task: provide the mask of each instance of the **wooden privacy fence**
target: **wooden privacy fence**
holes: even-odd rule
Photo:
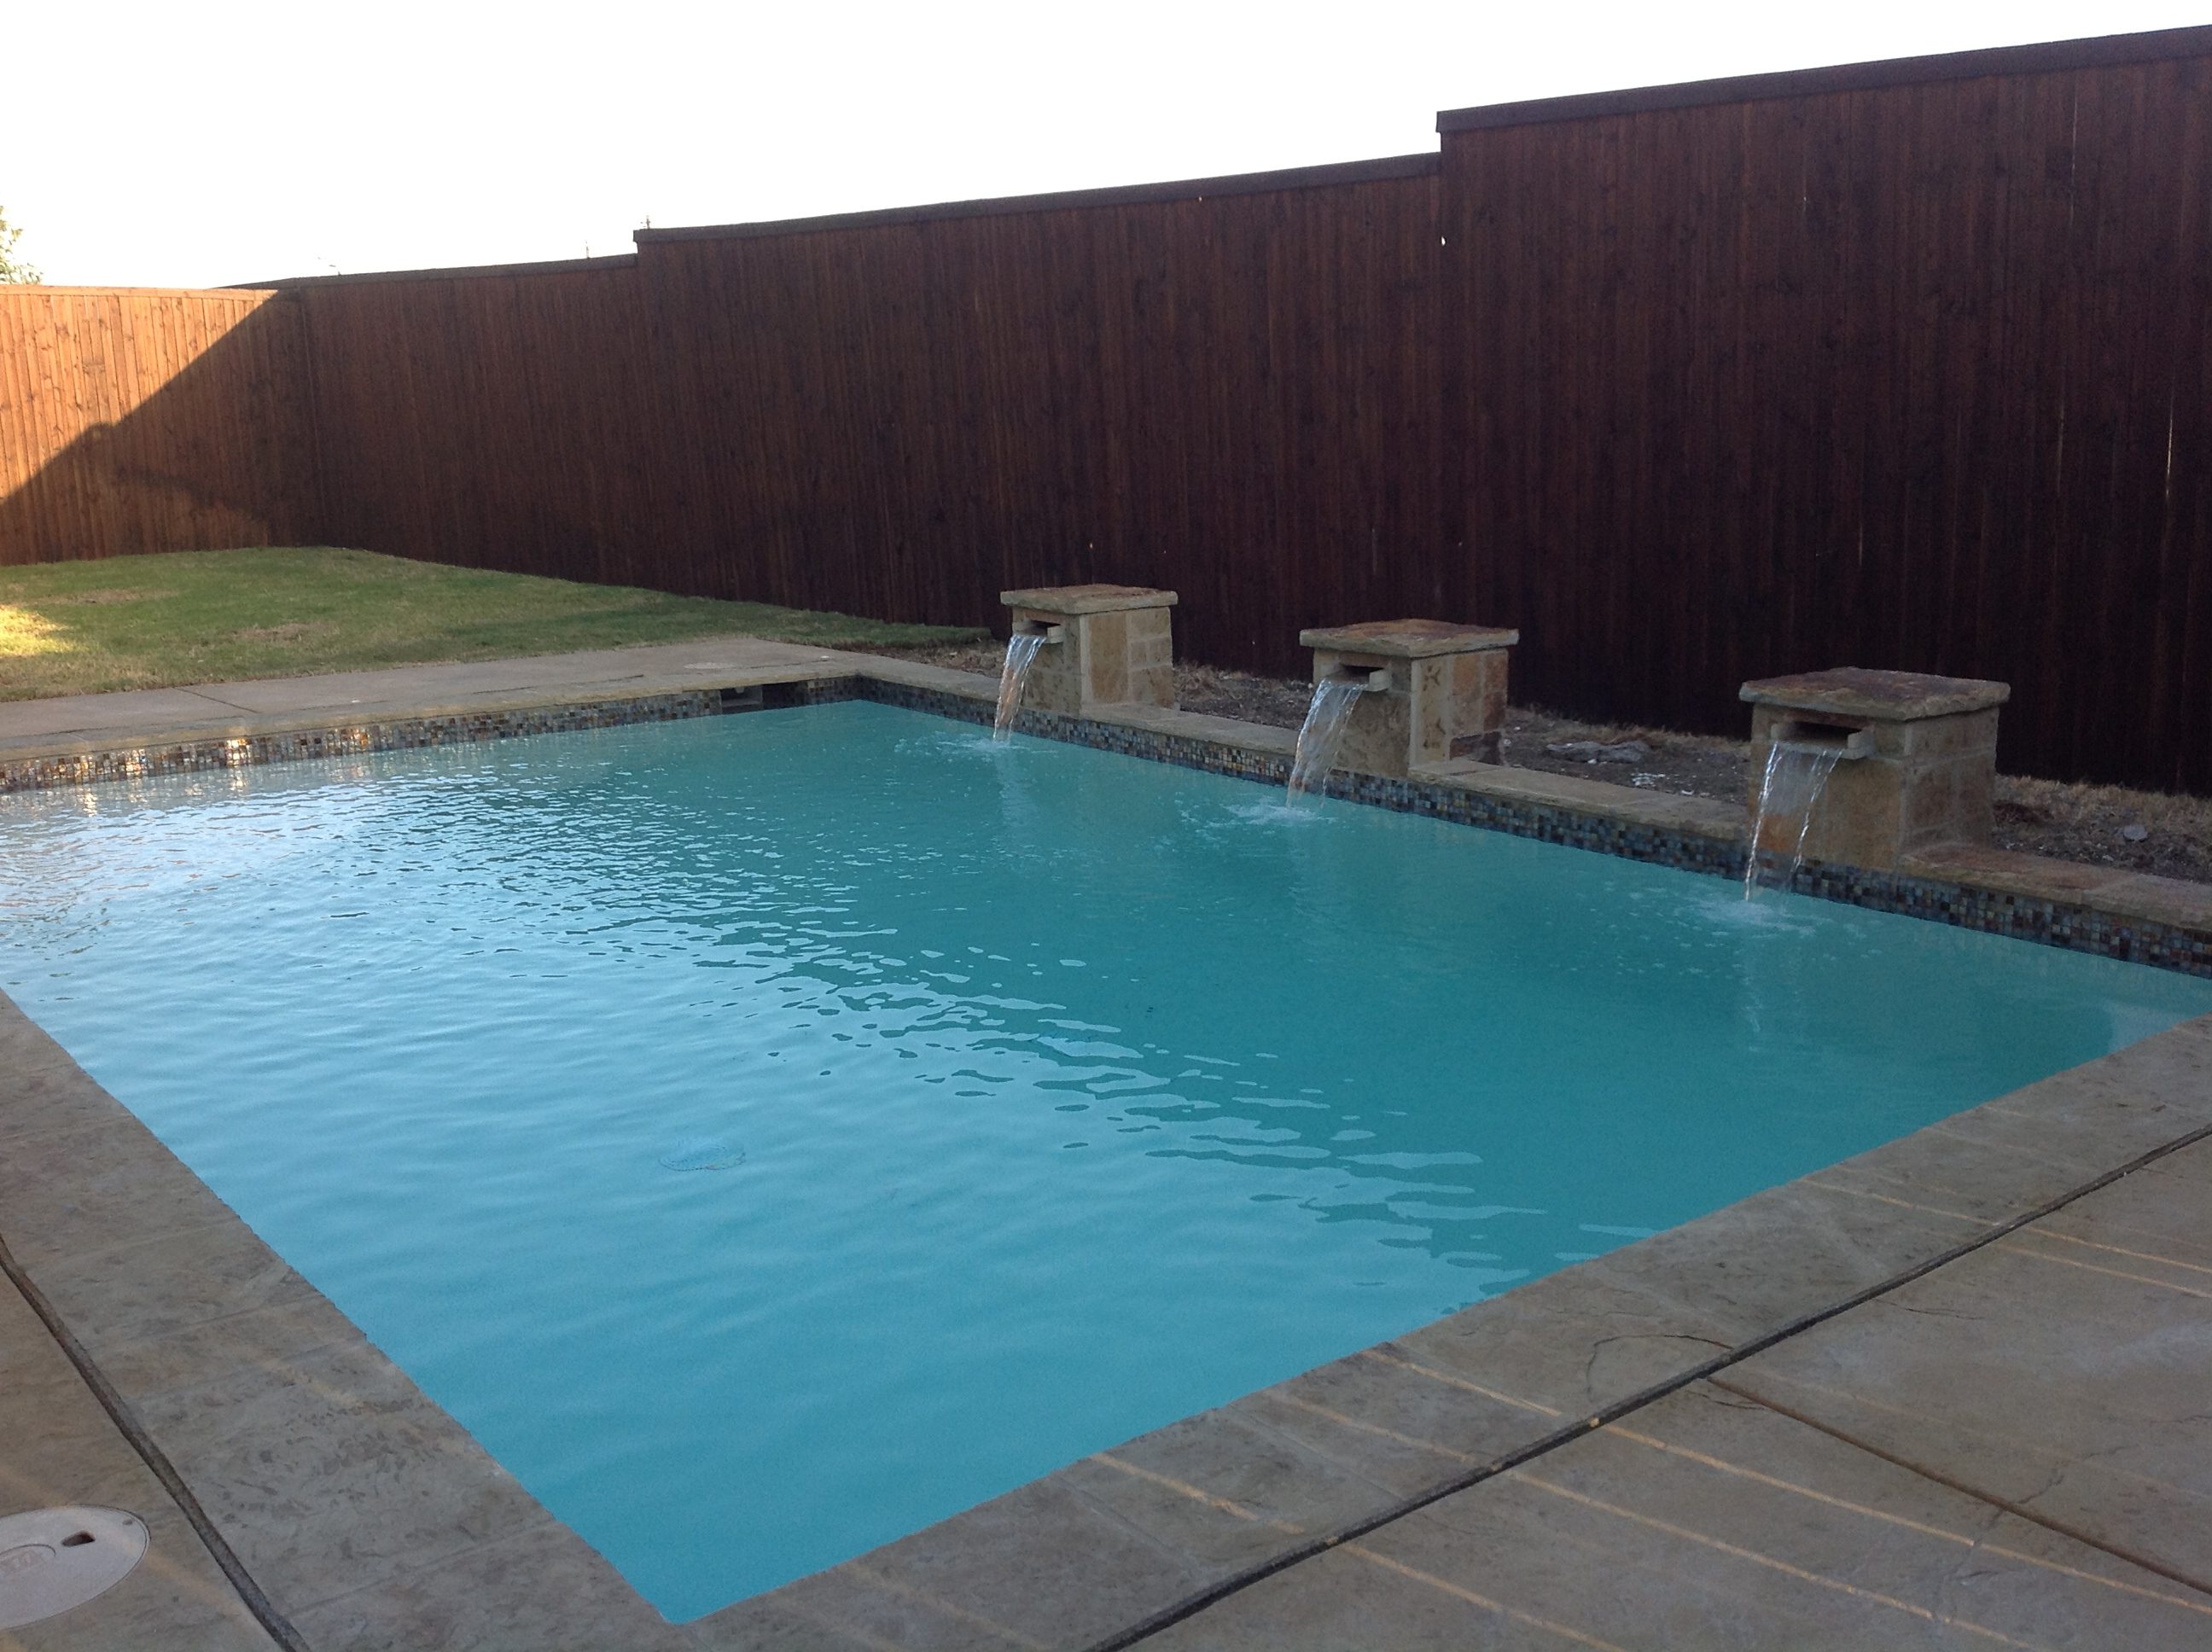
[[[574,264],[284,282],[274,294],[1,295],[0,562],[219,544],[319,539],[456,562],[935,621],[995,622],[1000,588],[1099,578],[1174,586],[1183,653],[1218,665],[1297,671],[1302,625],[1415,613],[1521,626],[1521,692],[1583,713],[1736,732],[1744,677],[1849,662],[2010,680],[2002,761],[2013,769],[2212,790],[2212,28],[1447,113],[1440,155],[1237,179],[752,226],[641,232],[635,255]]]
[[[915,619],[999,623],[1001,589],[1109,576],[1181,589],[1186,653],[1224,661],[1289,665],[1297,629],[1343,612],[1446,605],[1437,474],[1435,156],[1285,173],[766,227],[641,232],[635,258],[532,269],[295,284],[314,363],[327,520],[350,542],[425,557]]]
[[[301,541],[320,527],[298,307],[254,291],[95,290],[0,284],[0,563]]]
[[[1595,714],[1711,729],[1741,726],[1735,686],[1747,678],[1846,662],[2008,680],[2002,760],[2014,768],[2212,790],[2212,29],[2196,30],[1444,115],[1443,234],[1472,251],[1449,266],[1449,467],[1480,615],[1524,629],[1516,666],[1524,691]]]

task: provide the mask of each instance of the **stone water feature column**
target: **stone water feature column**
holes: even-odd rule
[[[1306,629],[1300,633],[1300,644],[1314,650],[1314,681],[1360,680],[1366,689],[1353,706],[1334,760],[1338,767],[1378,775],[1402,778],[1411,768],[1464,758],[1496,762],[1506,706],[1510,648],[1518,641],[1518,631],[1417,618]]]
[[[1999,707],[2010,695],[2008,683],[1887,671],[1843,668],[1746,683],[1740,696],[1753,706],[1750,805],[1756,830],[1761,780],[1773,745],[1834,750],[1838,757],[1808,823],[1802,847],[1806,859],[1875,869],[1893,869],[1910,853],[1942,843],[1987,843],[1992,833],[1995,760]]]
[[[1079,716],[1097,707],[1133,704],[1174,708],[1176,704],[1170,610],[1179,599],[1174,591],[1101,584],[1002,592],[1015,635],[1042,634],[1047,641],[1036,655],[1022,703],[1027,709]]]

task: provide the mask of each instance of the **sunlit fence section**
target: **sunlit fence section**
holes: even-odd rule
[[[99,289],[0,285],[0,564],[303,540],[319,527],[300,306],[270,291]]]

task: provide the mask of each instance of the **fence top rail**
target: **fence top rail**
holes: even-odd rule
[[[189,288],[94,286],[0,282],[0,296],[121,297],[143,297],[217,298],[240,300],[276,295],[274,288],[265,283],[220,288]]]
[[[847,229],[917,224],[943,220],[1014,215],[1113,205],[1164,204],[1218,196],[1246,195],[1435,175],[1440,167],[1440,155],[1428,153],[1212,178],[909,206],[805,218],[725,225],[640,229],[634,238],[641,246],[655,242],[763,238]]]
[[[1571,95],[1440,112],[1436,123],[1442,134],[1735,103],[1742,103],[2004,76],[2032,75],[2212,55],[2212,25],[1994,48]]]
[[[501,277],[633,267],[638,259],[635,252],[579,258],[487,265],[343,273],[284,278],[253,284],[257,287],[285,292],[302,287],[339,285],[386,282]]]

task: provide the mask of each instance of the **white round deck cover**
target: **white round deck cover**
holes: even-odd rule
[[[39,1622],[87,1602],[116,1585],[137,1566],[147,1550],[149,1537],[143,1521],[125,1511],[94,1506],[65,1506],[31,1511],[0,1518],[0,1631]]]

